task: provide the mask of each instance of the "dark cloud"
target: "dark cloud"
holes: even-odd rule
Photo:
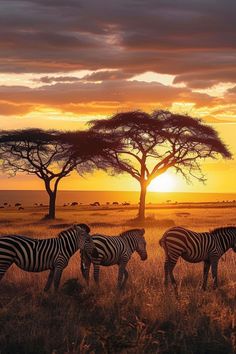
[[[213,67],[211,70],[205,72],[201,72],[197,73],[197,72],[179,75],[174,79],[174,83],[184,83],[188,86],[192,88],[208,88],[219,83],[220,82],[236,82],[236,70],[229,65],[224,69],[225,68],[220,69],[220,64],[218,69]]]
[[[225,104],[230,105],[231,105],[234,110],[234,114],[236,115],[236,86],[232,88],[227,90],[227,91],[224,96],[224,100]]]
[[[145,1],[137,0],[101,0],[97,1],[87,0],[33,0],[29,1],[13,0],[1,1],[0,22],[1,37],[0,44],[0,71],[5,72],[46,72],[68,71],[82,69],[98,70],[115,68],[123,72],[120,79],[131,73],[135,74],[150,71],[177,75],[176,82],[185,82],[191,87],[203,87],[205,78],[210,74],[208,86],[220,82],[235,81],[235,75],[229,75],[230,71],[234,71],[235,59],[235,18],[236,2],[232,0],[182,0],[178,2],[174,0],[149,0]],[[104,79],[110,80],[110,75],[106,72]]]
[[[86,75],[81,78],[79,78],[75,76],[44,76],[34,80],[36,82],[45,84],[60,83],[67,83],[82,82],[80,81],[87,82],[94,82],[112,80],[119,80],[131,78],[133,74],[119,70],[103,70],[95,72],[94,72],[90,74]]]
[[[232,94],[236,94],[236,86],[235,86],[232,88],[227,90],[227,94],[231,95]]]
[[[68,82],[66,83],[71,83],[76,82],[81,80],[80,78],[72,76],[44,76],[39,78],[32,81],[45,84],[59,83]]]
[[[97,81],[116,80],[119,80],[131,78],[133,76],[131,73],[120,71],[122,70],[113,70],[111,71],[104,70],[96,72],[90,74],[83,77],[83,80],[88,81],[96,82]]]
[[[87,112],[88,113],[100,112],[106,113],[106,107],[110,107],[113,111],[122,107],[132,106],[133,108],[154,107],[160,106],[166,108],[171,106],[172,102],[194,102],[197,107],[201,107],[218,104],[220,99],[211,97],[207,94],[193,93],[188,88],[179,88],[167,86],[157,83],[149,83],[136,81],[116,80],[109,80],[99,83],[85,82],[61,83],[57,83],[53,85],[48,85],[37,88],[31,89],[27,87],[17,86],[12,87],[0,86],[0,96],[3,102],[7,102],[15,107],[22,104],[26,107],[43,105],[60,109],[68,112],[79,113]]]

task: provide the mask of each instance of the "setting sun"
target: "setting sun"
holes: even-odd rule
[[[148,188],[148,191],[155,192],[169,192],[175,190],[176,184],[176,182],[175,177],[168,172],[167,172],[162,175],[154,179],[150,184]]]

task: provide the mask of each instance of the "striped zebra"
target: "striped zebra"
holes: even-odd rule
[[[213,286],[215,290],[218,286],[218,278],[217,269],[219,260],[224,253],[231,248],[236,252],[236,227],[227,227],[217,228],[209,232],[198,233],[181,227],[173,227],[165,232],[160,241],[160,245],[164,248],[165,254],[165,261],[164,265],[165,279],[164,284],[168,287],[168,277],[170,277],[171,282],[174,287],[177,295],[177,285],[173,274],[173,270],[179,257],[181,257],[185,260],[191,263],[204,262],[203,276],[202,289],[205,290],[207,284],[208,274],[211,266],[213,281]]]
[[[0,237],[0,280],[2,279],[5,273],[12,264],[14,263],[20,268],[26,271],[33,272],[39,272],[47,270],[50,270],[47,282],[44,289],[46,291],[50,289],[53,281],[55,290],[58,289],[62,273],[64,269],[67,265],[70,258],[78,249],[86,249],[87,253],[96,256],[98,255],[93,241],[86,231],[84,224],[77,224],[68,229],[61,232],[57,238],[39,239],[34,239],[20,235],[9,235]]]
[[[94,243],[98,252],[98,257],[90,257],[85,249],[81,254],[81,269],[83,276],[89,284],[89,276],[90,266],[93,262],[94,270],[94,279],[97,284],[99,284],[99,275],[100,265],[105,266],[115,265],[117,264],[119,268],[118,272],[118,276],[117,287],[120,289],[124,288],[128,278],[128,272],[126,268],[128,262],[135,251],[139,254],[140,257],[143,261],[147,259],[146,242],[144,237],[145,229],[134,229],[123,232],[118,236],[108,236],[97,234],[91,236]]]

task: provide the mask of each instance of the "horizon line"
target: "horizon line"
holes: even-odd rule
[[[165,194],[174,194],[172,193],[181,194],[236,194],[236,190],[235,192],[196,192],[176,191],[171,191],[167,192],[157,191],[149,191],[146,193]],[[120,193],[140,193],[140,191],[138,190],[112,190],[59,190],[56,192],[106,192],[115,193],[113,192]],[[46,192],[46,190],[42,189],[0,189],[0,192]]]

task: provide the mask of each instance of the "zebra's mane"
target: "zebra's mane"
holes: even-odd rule
[[[131,233],[135,232],[133,233],[139,232],[143,229],[137,229],[139,228],[135,229],[130,229],[123,232],[119,234],[120,237],[124,237],[128,235],[127,234]],[[136,235],[139,236],[141,237],[141,235]],[[143,238],[143,235],[142,236]]]
[[[73,230],[74,228],[74,226],[72,226],[68,228],[64,230],[63,230],[59,233],[57,237],[60,238],[67,236],[68,236],[67,233],[69,231]]]
[[[118,234],[114,235],[110,235],[102,234],[98,233],[90,235],[93,237],[96,236],[94,237],[98,236],[111,237],[125,237],[130,233],[135,232],[139,232],[143,229],[138,229],[139,228],[135,229],[130,229],[123,232],[117,235]],[[138,235],[136,236],[142,237],[144,236]]]
[[[210,231],[210,232],[212,235],[216,235],[220,233],[221,232],[229,231],[233,231],[236,232],[236,226],[229,226],[227,227],[222,227],[216,228]]]

